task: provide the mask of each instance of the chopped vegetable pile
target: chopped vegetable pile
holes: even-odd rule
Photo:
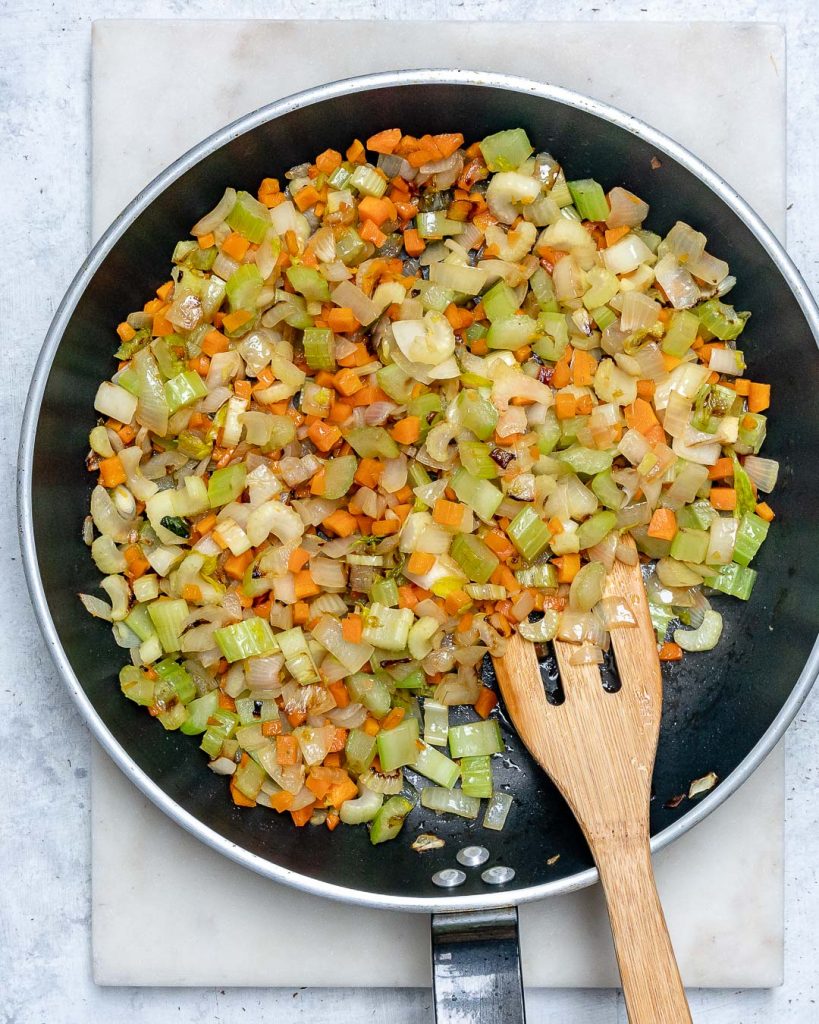
[[[642,559],[662,660],[715,647],[723,620],[705,596],[715,590],[747,601],[757,573],[750,567],[774,515],[760,495],[773,489],[779,465],[760,456],[771,388],[747,379],[738,340],[749,316],[722,301],[735,282],[726,263],[705,251],[706,236],[678,221],[664,238],[644,228],[649,206],[623,187],[567,178],[554,157],[535,151],[523,129],[504,130],[466,148],[460,133],[413,138],[392,129],[289,170],[283,183],[267,177],[254,196],[231,188],[174,250],[171,277],[144,306],[119,325],[118,369],[97,391],[87,468],[99,475],[84,533],[110,603],[81,594],[89,613],[108,620],[131,662],[120,671],[121,690],[169,729],[199,736],[213,772],[228,776],[234,802],[289,813],[297,826],[370,823],[373,844],[396,837],[418,794],[423,807],[475,819],[486,797],[485,826],[502,829],[512,798],[493,786],[491,757],[504,749],[493,694],[478,675],[486,654],[501,655],[513,630],[538,645],[557,638],[576,645],[576,663],[602,663],[611,630],[635,625],[626,601],[602,594],[607,568],[639,557],[622,536],[630,532]],[[472,705],[471,721],[452,726],[448,707]]]

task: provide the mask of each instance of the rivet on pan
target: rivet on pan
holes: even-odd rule
[[[482,880],[488,884],[493,885],[502,885],[512,881],[515,876],[515,870],[510,867],[498,865],[487,869],[481,875]]]
[[[432,883],[440,887],[449,888],[459,886],[465,881],[466,877],[465,873],[459,869],[447,868],[438,871],[432,875]]]
[[[476,845],[470,845],[459,850],[456,855],[456,859],[462,866],[473,867],[478,866],[486,862],[489,857],[489,851],[485,847]]]

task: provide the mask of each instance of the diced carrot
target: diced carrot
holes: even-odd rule
[[[341,727],[336,727],[335,732],[330,744],[329,750],[329,754],[341,752],[345,747],[348,734],[348,729]]]
[[[571,583],[580,568],[580,557],[578,553],[568,553],[554,560],[558,570],[558,583]]]
[[[735,488],[723,487],[712,487],[709,494],[709,498],[712,505],[715,509],[727,511],[735,509],[737,502],[737,496]]]
[[[332,424],[328,424],[321,420],[317,420],[312,423],[308,429],[308,436],[315,446],[322,452],[329,452],[341,439],[341,432],[337,426]]]
[[[770,407],[770,400],[771,388],[770,384],[751,382],[748,397],[748,410],[753,413],[759,413]]]
[[[311,772],[305,780],[305,784],[310,791],[320,800],[324,799],[333,783],[328,779],[318,778]]]
[[[677,532],[677,524],[675,514],[673,510],[666,508],[657,508],[652,515],[647,532],[648,536],[669,541],[673,539]]]
[[[289,812],[295,826],[298,827],[303,827],[307,825],[312,815],[315,806],[315,802],[304,807],[294,811],[292,810]]]
[[[332,149],[328,149],[316,157],[315,163],[318,170],[321,174],[329,175],[342,164],[342,159],[341,153]]]
[[[666,642],[659,648],[659,661],[677,661],[682,660],[683,654],[682,648],[674,642]]]
[[[431,570],[435,563],[435,559],[434,555],[424,552],[418,551],[413,551],[407,564],[407,570],[412,574],[422,576]]]
[[[391,200],[384,197],[365,196],[358,204],[359,217],[361,221],[372,221],[379,229],[384,222],[395,218],[397,210]]]
[[[231,777],[229,786],[231,795],[234,803],[239,806],[250,807],[256,807],[256,802],[254,799],[246,797],[238,788],[233,777]]]
[[[366,144],[366,148],[374,152],[385,155],[389,155],[393,153],[401,140],[402,135],[401,130],[397,128],[383,130],[368,138]]]
[[[658,420],[650,403],[641,398],[637,398],[633,404],[625,407],[624,412],[627,425],[631,428],[644,435],[658,424]]]
[[[664,352],[661,354],[665,370],[670,373],[675,368],[683,361],[680,358]]]
[[[641,399],[650,400],[653,398],[655,391],[655,384],[653,380],[647,379],[637,381],[637,391],[638,395]]]
[[[360,228],[359,234],[363,240],[371,243],[378,249],[386,242],[387,237],[372,220],[366,220]]]
[[[272,738],[282,734],[282,729],[281,722],[278,718],[261,723],[261,731],[262,735],[268,738]]]
[[[768,522],[772,522],[775,517],[775,513],[766,502],[760,502],[755,507],[755,511],[758,516]]]
[[[363,623],[361,615],[352,613],[341,620],[343,639],[349,643],[357,644],[362,642]]]
[[[298,757],[298,743],[295,737],[291,734],[283,734],[276,737],[276,756],[277,764],[283,767],[297,765]]]
[[[344,368],[336,373],[334,377],[334,385],[337,391],[346,397],[352,396],[364,386],[360,378],[352,369]]]
[[[173,279],[166,282],[156,290],[156,295],[163,303],[168,301],[173,291],[174,285]]]
[[[218,705],[220,709],[235,712],[236,708],[235,705],[235,701],[233,697],[221,690],[219,690],[218,697]],[[225,663],[225,671],[227,668],[227,663]]]
[[[400,528],[400,521],[396,519],[377,520],[372,522],[372,536],[388,536],[397,533]]]
[[[343,424],[349,419],[353,412],[353,406],[347,403],[339,401],[334,401],[328,417],[330,421],[336,424]]]
[[[232,555],[226,559],[223,568],[227,575],[234,579],[238,580],[242,579],[247,568],[252,561],[254,556],[250,549],[242,554],[237,556]]]
[[[113,488],[125,482],[127,478],[123,465],[118,455],[113,456],[99,461],[99,468],[102,485],[106,488]]]
[[[420,418],[416,416],[408,416],[398,422],[390,432],[394,440],[400,444],[410,445],[415,443],[420,437]]]
[[[122,342],[126,343],[132,340],[137,332],[135,330],[126,320],[117,325],[116,330],[117,334]]]
[[[455,527],[459,527],[463,522],[464,510],[464,506],[459,503],[446,500],[445,498],[439,498],[435,503],[433,510],[433,519],[435,523],[446,526]]]
[[[405,716],[405,708],[396,707],[391,709],[381,722],[381,729],[384,731],[390,730],[399,724]]]
[[[195,584],[185,584],[182,589],[182,597],[187,603],[202,603],[202,595],[201,588]]]
[[[479,714],[480,717],[486,719],[498,703],[498,698],[494,691],[487,687],[482,687],[478,697],[474,704],[475,711]]]
[[[298,599],[315,596],[321,593],[321,589],[314,581],[309,571],[303,570],[295,574],[295,594]]]
[[[457,331],[469,327],[473,321],[472,313],[468,310],[462,307],[457,306],[453,303],[450,303],[443,312],[452,329]]]
[[[568,358],[564,355],[555,365],[551,381],[551,386],[556,389],[564,388],[570,383],[571,377],[571,372]]]
[[[448,594],[444,602],[446,611],[451,615],[458,615],[472,606],[472,599],[461,589],[456,589]]]
[[[355,392],[350,399],[350,404],[354,407],[368,406],[381,401],[390,401],[385,394],[379,387],[371,385],[365,385]]]
[[[571,369],[572,369],[572,380],[575,385],[580,386],[591,386],[597,366],[597,361],[588,352],[578,349],[574,351]]]
[[[326,471],[324,467],[321,467],[313,476],[310,483],[310,493],[316,496],[322,496],[324,492],[326,477]]]
[[[340,824],[340,816],[334,812],[327,813],[325,820],[325,825],[331,832]]]
[[[297,208],[303,213],[318,202],[321,198],[319,193],[313,185],[307,185],[295,194],[293,201]]]
[[[341,509],[337,509],[322,522],[322,526],[330,530],[340,537],[347,537],[355,533],[358,527],[357,520],[350,513]]]
[[[347,780],[332,785],[326,797],[326,802],[331,806],[338,808],[346,801],[355,798],[358,794],[358,786],[349,776]]]
[[[410,257],[418,257],[423,253],[426,247],[426,241],[421,239],[416,228],[414,228],[404,230],[403,235],[403,241],[405,250]]]
[[[281,813],[287,810],[292,806],[294,799],[294,795],[286,790],[282,790],[269,797],[271,808]]]
[[[230,233],[222,244],[221,249],[222,253],[234,260],[238,262],[242,261],[246,255],[250,244],[249,240],[235,231]]]
[[[364,162],[365,151],[363,145],[360,140],[356,139],[354,141],[346,151],[347,161],[355,163],[360,162]]]
[[[413,609],[418,603],[418,599],[415,594],[414,588],[409,585],[403,585],[398,588],[399,600],[399,608],[406,608]]]
[[[577,403],[575,395],[568,392],[559,392],[555,397],[555,413],[558,420],[563,420],[571,418],[575,416]]]
[[[337,707],[342,708],[347,707],[350,703],[350,699],[349,692],[343,680],[337,680],[327,685],[328,689],[335,699]]]
[[[217,523],[218,519],[216,513],[209,513],[196,523],[196,530],[199,535],[203,536],[211,531]]]
[[[297,601],[293,606],[293,625],[303,625],[307,623],[310,617],[310,612],[309,605],[303,601]]]
[[[375,719],[369,716],[367,718],[361,727],[368,735],[373,736],[377,734],[381,729],[380,723]]]
[[[355,482],[361,485],[374,489],[377,485],[384,468],[383,463],[376,459],[364,457],[360,461],[354,477]]]
[[[748,397],[750,394],[751,386],[752,382],[743,378],[735,378],[734,383],[734,388],[737,394],[743,397]]]
[[[592,396],[587,394],[584,394],[577,399],[576,407],[577,415],[590,415],[594,407]]]
[[[511,543],[506,536],[497,530],[491,530],[482,538],[489,548],[502,560],[510,558],[514,553],[514,549]]]
[[[720,457],[716,463],[708,468],[708,478],[712,480],[721,479],[733,476],[734,472],[733,461],[727,457]]]
[[[303,724],[306,720],[306,713],[302,711],[295,711],[287,713],[287,719],[290,725],[294,728]]]
[[[223,316],[223,325],[225,330],[231,333],[241,328],[246,323],[252,319],[254,314],[248,310],[240,309]]]
[[[626,225],[622,225],[615,228],[605,230],[605,239],[607,247],[612,246],[630,231],[630,227]]]
[[[665,443],[666,437],[663,427],[658,422],[647,430],[643,436],[644,436],[649,445],[653,447],[661,443]]]

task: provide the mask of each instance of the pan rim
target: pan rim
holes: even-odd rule
[[[104,259],[132,223],[170,184],[216,150],[265,122],[316,103],[372,90],[433,85],[474,86],[534,95],[592,114],[651,144],[691,172],[732,210],[761,243],[794,296],[819,346],[819,309],[797,267],[773,233],[742,197],[715,171],[679,143],[631,114],[572,90],[505,74],[448,69],[422,69],[382,72],[340,80],[308,89],[263,106],[237,119],[208,136],[168,166],[136,195],[98,240],[73,279],[54,316],[37,359],[23,417],[17,472],[18,526],[25,576],[37,620],[53,661],[76,706],[95,739],[134,785],[163,812],[206,845],[237,863],[268,878],[312,894],[372,908],[428,913],[464,911],[515,905],[584,888],[599,879],[593,867],[562,879],[520,889],[465,896],[418,897],[389,895],[346,887],[293,872],[233,843],[180,806],[136,764],[103,722],[68,661],[47,604],[38,564],[33,525],[32,480],[36,435],[42,401],[52,364],[74,309]],[[817,640],[791,693],[764,735],[734,771],[686,815],[651,839],[652,853],[661,849],[708,816],[745,781],[774,748],[797,713],[819,673],[819,644]]]

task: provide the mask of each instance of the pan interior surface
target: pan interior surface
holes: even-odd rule
[[[254,192],[262,177],[278,175],[329,147],[344,150],[351,142],[394,124],[411,133],[461,131],[470,142],[505,127],[525,127],[537,150],[548,150],[564,163],[568,178],[593,177],[607,188],[622,184],[650,203],[649,228],[663,234],[680,218],[707,234],[710,251],[727,260],[738,281],[729,301],[753,314],[743,339],[750,378],[771,381],[773,394],[765,453],[781,461],[780,481],[771,501],[778,517],[755,565],[761,575],[749,602],[715,598],[713,604],[725,617],[725,635],[716,650],[665,668],[665,696],[651,817],[652,835],[675,827],[695,810],[688,800],[670,808],[668,801],[711,770],[724,781],[751,755],[786,708],[810,658],[819,627],[819,608],[815,600],[819,563],[812,510],[819,507],[819,477],[809,469],[819,445],[819,415],[814,397],[819,359],[810,324],[776,262],[753,231],[724,199],[659,144],[543,88],[517,91],[471,80],[422,82],[417,74],[349,92],[327,90],[323,98],[253,122],[184,170],[151,200],[136,207],[70,310],[44,384],[30,467],[31,530],[36,550],[36,567],[28,566],[36,596],[36,572],[65,659],[100,720],[94,728],[141,786],[147,779],[188,816],[186,824],[217,848],[272,877],[308,888],[378,904],[425,910],[446,900],[430,879],[439,868],[452,866],[458,847],[477,842],[491,850],[488,865],[505,864],[517,873],[501,895],[489,893],[476,870],[456,892],[462,906],[516,901],[590,881],[591,857],[571,814],[502,718],[507,751],[497,759],[496,782],[515,797],[507,826],[501,833],[416,808],[398,840],[374,849],[364,828],[293,828],[289,816],[233,806],[224,780],[209,772],[195,738],[166,731],[120,693],[117,674],[126,654],[114,645],[108,624],[88,618],[75,594],[94,591],[100,577],[80,536],[93,480],[83,467],[97,383],[111,372],[115,325],[167,278],[170,252],[203,212],[213,207],[227,184]],[[419,832],[433,832],[446,840],[445,848],[419,855],[409,845]]]

